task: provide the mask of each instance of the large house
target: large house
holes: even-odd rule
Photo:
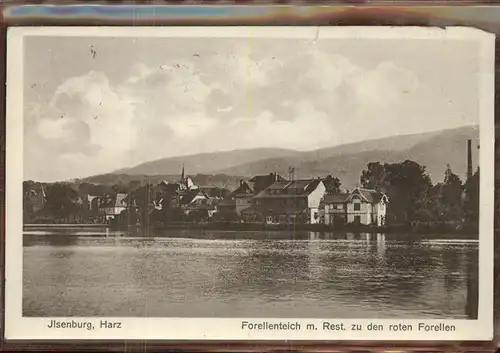
[[[223,199],[221,200],[217,206],[218,210],[222,215],[226,215],[235,214],[239,216],[243,210],[252,206],[253,194],[253,190],[246,181],[240,181],[240,186]]]
[[[389,202],[388,197],[384,194],[375,190],[361,188],[357,187],[351,193],[335,193],[325,195],[321,203],[324,208],[324,224],[335,225],[350,223],[381,226],[385,224],[387,205]]]
[[[255,195],[253,199],[254,203],[252,207],[241,211],[246,218],[254,217],[258,215],[260,219],[270,224],[293,223],[319,223],[320,219],[319,214],[319,204],[325,193],[325,186],[320,179],[308,179],[288,181],[276,178],[275,182]]]

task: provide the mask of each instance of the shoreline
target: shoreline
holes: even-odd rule
[[[156,224],[149,227],[150,231],[181,230],[185,230],[243,232],[277,232],[281,231],[300,232],[305,231],[323,233],[350,233],[359,234],[363,233],[374,234],[384,234],[388,235],[397,233],[417,236],[422,235],[446,235],[446,239],[451,236],[461,239],[479,239],[479,233],[465,229],[444,229],[436,227],[423,228],[407,226],[387,226],[383,227],[363,226],[354,226],[334,227],[322,224],[278,225],[271,225],[259,223],[172,223],[174,224],[160,225]],[[139,230],[143,230],[140,225],[118,226],[107,224],[23,224],[23,230],[27,230],[38,228],[59,230],[68,229],[103,228],[120,231],[124,231],[132,229]]]

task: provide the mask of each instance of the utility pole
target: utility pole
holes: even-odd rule
[[[288,170],[289,174],[289,181],[292,182],[294,181],[295,177],[295,168],[290,166]]]

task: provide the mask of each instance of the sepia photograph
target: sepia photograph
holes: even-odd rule
[[[253,28],[167,29],[163,31],[85,30],[62,32],[34,28],[10,37],[16,61],[7,62],[18,74],[9,75],[7,128],[19,133],[14,146],[7,144],[7,158],[15,159],[20,170],[7,175],[7,224],[8,247],[16,248],[8,274],[16,273],[16,314],[22,319],[42,319],[46,333],[65,328],[93,331],[93,322],[82,318],[114,318],[103,325],[120,329],[124,318],[241,319],[238,324],[242,332],[257,325],[266,332],[268,319],[321,320],[420,320],[411,330],[435,334],[456,330],[453,321],[476,323],[491,309],[492,271],[492,250],[493,139],[493,36],[477,30],[463,29],[397,29],[347,30],[292,27],[288,29]],[[322,323],[318,330],[354,331],[354,325],[345,329]],[[425,328],[425,320],[439,320],[435,327]]]

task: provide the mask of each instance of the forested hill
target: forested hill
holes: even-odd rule
[[[479,155],[477,147],[479,132],[478,126],[468,126],[460,128],[365,141],[312,151],[299,151],[276,149],[239,150],[220,153],[208,153],[190,156],[170,158],[145,163],[133,168],[120,170],[115,172],[87,178],[83,181],[101,184],[110,184],[127,183],[133,180],[149,180],[154,183],[164,180],[173,181],[179,179],[183,163],[187,174],[191,176],[198,185],[210,185],[228,188],[236,186],[241,178],[248,178],[254,175],[276,172],[286,177],[291,166],[295,168],[295,177],[301,178],[331,175],[339,177],[344,187],[351,188],[357,184],[362,170],[371,162],[385,162],[390,163],[401,162],[408,159],[425,166],[433,182],[442,181],[447,164],[463,180],[467,166],[466,153],[467,139],[473,139],[473,168],[477,168]]]

